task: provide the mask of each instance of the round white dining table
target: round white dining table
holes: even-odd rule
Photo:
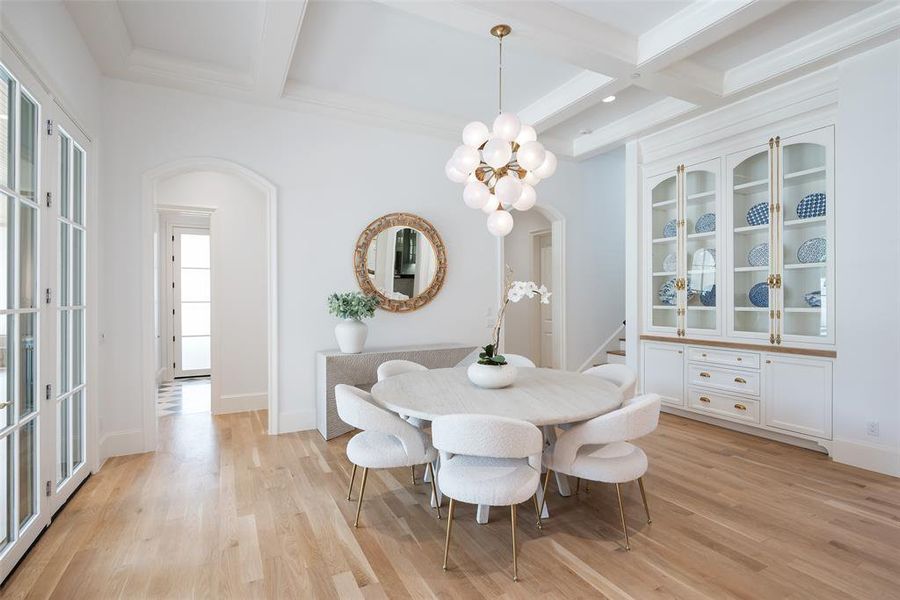
[[[540,368],[519,368],[517,378],[510,387],[499,389],[482,389],[469,382],[465,368],[456,367],[406,373],[388,378],[376,384],[371,391],[375,400],[384,407],[399,414],[431,421],[440,416],[455,414],[485,414],[520,419],[542,427],[546,444],[552,443],[556,437],[555,426],[588,420],[616,409],[621,405],[623,398],[615,385],[599,377],[561,370]],[[557,482],[561,495],[571,495],[566,476],[557,474]],[[490,507],[479,505],[477,519],[479,523],[487,523]],[[441,502],[440,497],[431,499],[433,504]],[[545,516],[549,516],[545,504]]]

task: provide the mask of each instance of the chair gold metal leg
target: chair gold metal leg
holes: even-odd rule
[[[412,485],[414,486],[416,485],[416,481],[415,466],[411,466],[411,475]]]
[[[637,481],[638,481],[639,487],[647,517],[647,523],[650,524],[653,522],[650,516],[649,508],[645,491],[643,483],[642,477],[639,477]]]
[[[548,467],[545,477],[542,490],[542,500],[540,508],[540,513],[542,513],[546,502],[547,493],[548,485],[551,473],[551,471]]]
[[[447,529],[445,543],[443,566],[443,570],[446,571],[447,569],[448,553],[451,534],[455,502],[452,497],[449,504],[448,515]]]
[[[426,472],[430,472],[430,481],[434,498],[435,498],[437,516],[439,520],[441,519],[440,504],[439,506],[436,484],[436,479],[433,467],[432,467],[431,463],[426,463]]]
[[[356,528],[358,528],[359,522],[360,513],[367,480],[368,468],[364,468],[363,473],[361,485],[360,494],[358,500],[358,504],[354,526]]]
[[[580,489],[581,480],[580,478],[576,478],[576,488],[575,493],[576,495],[579,493]]]
[[[542,528],[541,507],[540,506],[537,497],[536,492],[533,496],[534,505],[537,515],[537,525],[539,529],[543,529]]]
[[[626,522],[625,513],[621,492],[620,485],[616,482],[616,489],[621,518],[621,522],[625,538],[625,547],[626,551],[630,551],[630,545]]]
[[[513,580],[518,582],[517,567],[517,558],[516,535],[516,505],[511,505],[511,524],[512,542],[513,564]]]
[[[347,498],[348,502],[351,499],[352,489],[356,474],[357,470],[357,465],[353,464],[350,482],[349,483]]]

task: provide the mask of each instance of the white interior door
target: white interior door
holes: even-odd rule
[[[171,230],[173,301],[172,299],[174,332],[173,370],[176,377],[184,377],[210,375],[211,365],[211,289],[210,238],[208,229],[195,227],[173,226]]]
[[[540,334],[540,357],[538,366],[550,368],[553,366],[553,326],[552,309],[550,304],[539,304]],[[553,280],[552,265],[552,258],[551,235],[547,234],[539,237],[539,284],[550,285]]]

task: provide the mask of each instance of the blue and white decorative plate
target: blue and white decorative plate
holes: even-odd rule
[[[677,235],[677,231],[676,220],[672,219],[665,224],[663,231],[663,237],[668,238],[674,237]]]
[[[675,305],[676,302],[677,292],[675,285],[675,278],[670,278],[658,289],[658,298],[661,304],[666,305]]]
[[[662,270],[665,272],[675,272],[677,265],[677,258],[675,252],[667,254],[662,263]]]
[[[826,212],[826,197],[825,193],[811,193],[803,198],[798,205],[796,211],[799,219],[804,219],[825,216]]]
[[[825,238],[812,238],[802,243],[797,252],[797,258],[800,263],[814,263],[826,261],[826,242]]]
[[[700,302],[705,306],[716,306],[716,286],[714,283],[711,288],[705,291],[700,291],[699,294]]]
[[[748,225],[753,226],[768,224],[769,222],[769,206],[767,202],[762,202],[752,206],[747,212],[746,217]]]
[[[749,252],[747,258],[750,266],[767,266],[769,262],[769,248],[768,243],[762,243],[753,247]]]
[[[754,285],[750,290],[748,295],[751,303],[752,304],[757,307],[767,308],[769,299],[769,288],[767,282],[761,282]]]
[[[821,291],[815,291],[804,294],[804,298],[808,305],[815,308],[821,307],[822,303],[821,295]]]
[[[695,233],[704,233],[716,231],[716,215],[713,213],[706,213],[699,217],[695,224]]]

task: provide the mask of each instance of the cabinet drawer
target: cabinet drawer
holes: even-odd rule
[[[752,369],[759,369],[760,365],[760,355],[756,353],[722,350],[710,348],[690,347],[688,350],[688,357],[690,362],[699,362],[724,365]]]
[[[688,401],[690,408],[735,420],[756,423],[760,423],[759,405],[758,401],[741,398],[735,398],[699,390],[690,389]]]
[[[758,372],[712,367],[701,364],[690,364],[688,385],[706,387],[755,396],[760,396],[760,376]]]

